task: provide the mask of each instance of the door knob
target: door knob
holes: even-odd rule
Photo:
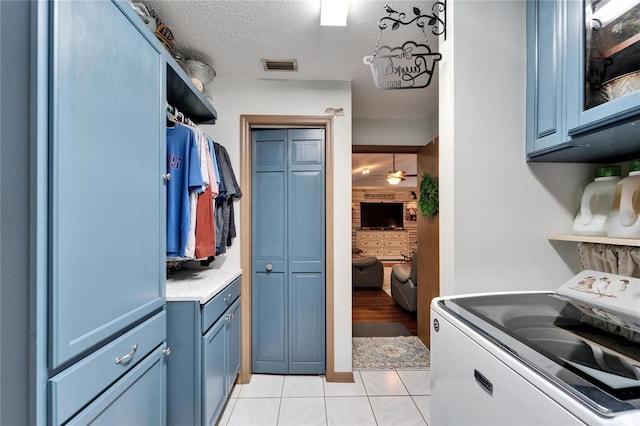
[[[267,264],[266,266],[266,270],[268,271],[272,271],[273,267],[272,264]]]

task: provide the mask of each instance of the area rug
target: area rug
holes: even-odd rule
[[[354,369],[374,368],[379,369],[404,368],[426,368],[430,367],[430,358],[429,351],[417,336],[400,336],[396,337],[354,337],[352,355]]]
[[[353,337],[384,337],[407,336],[412,336],[412,334],[403,324],[395,322],[354,322],[352,325],[352,333]]]

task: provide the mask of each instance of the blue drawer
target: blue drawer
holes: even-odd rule
[[[77,415],[71,419],[67,425],[83,425],[92,424],[115,425],[164,425],[166,421],[165,393],[166,389],[166,363],[163,351],[166,346],[164,344],[132,369],[122,378],[104,392],[94,401]]]
[[[166,335],[166,313],[163,311],[66,369],[49,380],[49,392],[51,400],[51,424],[57,425],[64,422],[76,413],[118,379],[130,370],[141,360],[153,350],[163,343]]]
[[[202,307],[202,332],[205,333],[233,302],[240,296],[241,286],[241,277],[238,277],[213,298]]]

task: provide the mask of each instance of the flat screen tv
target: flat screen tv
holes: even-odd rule
[[[361,223],[361,228],[366,229],[399,229],[403,228],[403,211],[404,213],[403,203],[383,203],[379,202],[375,203],[367,202],[360,202]]]

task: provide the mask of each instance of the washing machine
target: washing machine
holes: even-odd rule
[[[431,303],[431,354],[432,388],[429,426],[448,425],[640,425],[640,279],[593,271],[583,271],[553,291],[488,293],[436,298]]]

